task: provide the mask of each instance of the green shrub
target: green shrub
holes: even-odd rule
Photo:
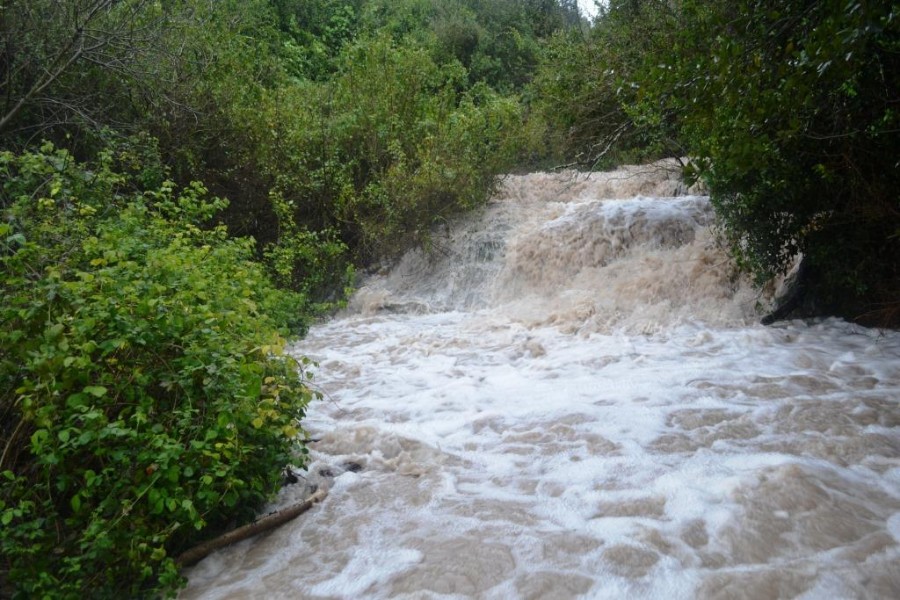
[[[130,597],[172,593],[181,582],[172,556],[231,522],[246,520],[278,487],[283,467],[305,453],[299,421],[315,393],[306,385],[304,367],[282,353],[286,329],[304,301],[300,296],[275,290],[252,257],[252,240],[228,238],[223,227],[200,227],[225,205],[221,199],[208,199],[200,183],[178,191],[169,181],[142,193],[133,187],[134,180],[115,171],[113,153],[104,153],[95,165],[78,164],[68,153],[45,146],[39,153],[0,153],[1,204],[0,261],[2,268],[0,318],[0,556],[0,576],[18,597]]]
[[[295,224],[295,206],[276,192],[271,192],[270,199],[278,220],[279,229],[277,241],[266,245],[264,252],[265,263],[273,280],[279,287],[301,293],[303,298],[310,301],[304,308],[312,314],[322,314],[344,306],[350,294],[355,272],[347,257],[348,247],[338,239],[336,230],[311,231]]]
[[[297,231],[317,232],[322,261],[341,258],[327,247],[338,241],[345,243],[350,257],[362,264],[398,253],[414,244],[425,242],[432,225],[486,201],[499,172],[508,167],[523,145],[521,104],[515,99],[502,97],[482,83],[465,92],[465,70],[457,63],[440,67],[424,49],[396,45],[387,35],[361,39],[344,48],[337,76],[325,83],[305,82],[266,96],[256,113],[272,131],[273,144],[259,147],[261,155],[256,159],[274,183],[273,204],[281,235]],[[299,247],[279,240],[275,247],[283,249]],[[305,235],[299,246],[309,246],[314,234]],[[336,268],[338,277],[346,271]]]
[[[549,126],[549,143],[555,154],[582,167],[605,168],[618,164],[658,158],[678,149],[665,120],[658,116],[651,128],[646,115],[636,115],[631,108],[640,96],[643,83],[639,76],[644,63],[671,51],[673,35],[679,25],[670,3],[612,0],[606,2],[592,28],[587,32],[574,29],[557,32],[542,49],[541,60],[531,87],[535,111]]]
[[[672,44],[677,52],[646,58],[639,101],[632,111],[650,123],[675,121],[672,129],[695,160],[693,174],[707,183],[727,241],[738,262],[761,281],[788,270],[799,252],[804,256],[809,287],[816,302],[808,311],[834,314],[884,324],[900,322],[900,268],[896,259],[900,250],[898,203],[900,141],[896,91],[900,86],[900,21],[892,4],[829,1],[800,3],[784,0],[683,0],[679,5],[680,26]]]
[[[896,90],[900,87],[900,25],[896,3],[774,0],[680,0],[668,2],[608,1],[600,12],[589,35],[558,35],[547,48],[532,89],[537,111],[553,131],[550,141],[580,163],[662,156],[691,157],[685,176],[705,183],[719,219],[720,231],[738,265],[762,283],[789,270],[802,254],[805,297],[800,314],[835,314],[873,324],[900,323],[900,245],[898,209],[900,132]]]

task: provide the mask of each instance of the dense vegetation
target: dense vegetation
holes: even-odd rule
[[[724,237],[737,261],[761,283],[789,269],[798,256],[803,256],[802,284],[806,294],[799,314],[836,314],[874,324],[900,326],[900,136],[900,6],[896,2],[753,0],[611,0],[587,37],[571,32],[557,36],[537,77],[537,96],[546,119],[555,122],[572,160],[587,164],[665,155],[691,158],[685,175],[707,183]]]
[[[182,583],[173,557],[188,546],[252,515],[279,487],[283,466],[305,462],[301,418],[315,393],[305,363],[282,354],[286,336],[301,332],[311,318],[340,304],[357,268],[385,261],[412,244],[427,244],[432,226],[486,201],[498,173],[540,152],[542,127],[529,125],[524,97],[538,63],[544,37],[581,23],[572,1],[525,0],[9,0],[0,7],[0,353],[0,597],[133,597],[169,595]]]
[[[4,302],[0,309],[0,367],[2,435],[0,518],[3,528],[0,550],[18,594],[29,597],[76,597],[83,594],[133,596],[156,584],[167,588],[179,580],[171,555],[204,529],[215,529],[235,518],[247,518],[277,487],[283,466],[297,459],[291,454],[305,408],[315,393],[305,385],[301,365],[281,353],[284,342],[278,330],[287,331],[301,313],[301,296],[275,289],[252,257],[252,240],[228,238],[223,227],[200,227],[225,201],[209,198],[200,183],[180,190],[169,180],[145,189],[118,168],[122,157],[104,153],[90,166],[76,162],[68,152],[45,145],[38,153],[0,154],[7,222],[0,224]]]

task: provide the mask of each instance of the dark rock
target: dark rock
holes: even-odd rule
[[[808,262],[806,258],[802,258],[796,272],[784,283],[787,290],[783,296],[777,299],[778,306],[769,314],[760,319],[763,325],[770,325],[778,321],[787,319],[793,316],[798,317],[807,316],[801,312],[805,298],[808,285],[809,273]]]
[[[291,468],[285,468],[282,473],[282,477],[283,485],[291,485],[296,484],[299,480],[297,475]]]

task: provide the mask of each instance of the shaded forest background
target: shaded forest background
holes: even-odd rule
[[[717,212],[720,239],[761,285],[803,259],[801,316],[834,314],[872,325],[900,324],[900,6],[891,2],[752,0],[610,0],[590,22],[568,0],[11,0],[0,5],[0,290],[0,597],[169,596],[183,583],[173,555],[235,523],[247,521],[280,484],[283,465],[305,463],[303,411],[318,396],[305,363],[284,355],[285,340],[343,303],[359,271],[387,264],[410,246],[429,247],[432,228],[485,204],[502,172],[566,166],[590,170],[667,157],[682,158],[686,179],[705,183]]]

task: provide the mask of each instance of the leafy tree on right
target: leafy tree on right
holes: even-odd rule
[[[685,174],[707,185],[719,217],[721,231],[739,265],[761,282],[786,271],[802,256],[805,295],[795,315],[835,314],[870,324],[900,325],[900,94],[900,3],[845,0],[611,0],[601,11],[588,36],[557,37],[536,78],[538,106],[549,123],[567,132],[571,159],[592,165],[613,159],[655,158],[664,155],[691,158]]]
[[[788,270],[797,256],[803,254],[806,294],[803,308],[807,313],[836,314],[872,323],[896,324],[900,319],[900,92],[900,4],[879,2],[752,0],[736,2],[688,0],[677,4],[678,31],[672,51],[646,57],[640,73],[641,87],[631,113],[647,122],[675,123],[674,131],[693,159],[687,175],[707,182],[725,237],[738,263],[761,281]]]

